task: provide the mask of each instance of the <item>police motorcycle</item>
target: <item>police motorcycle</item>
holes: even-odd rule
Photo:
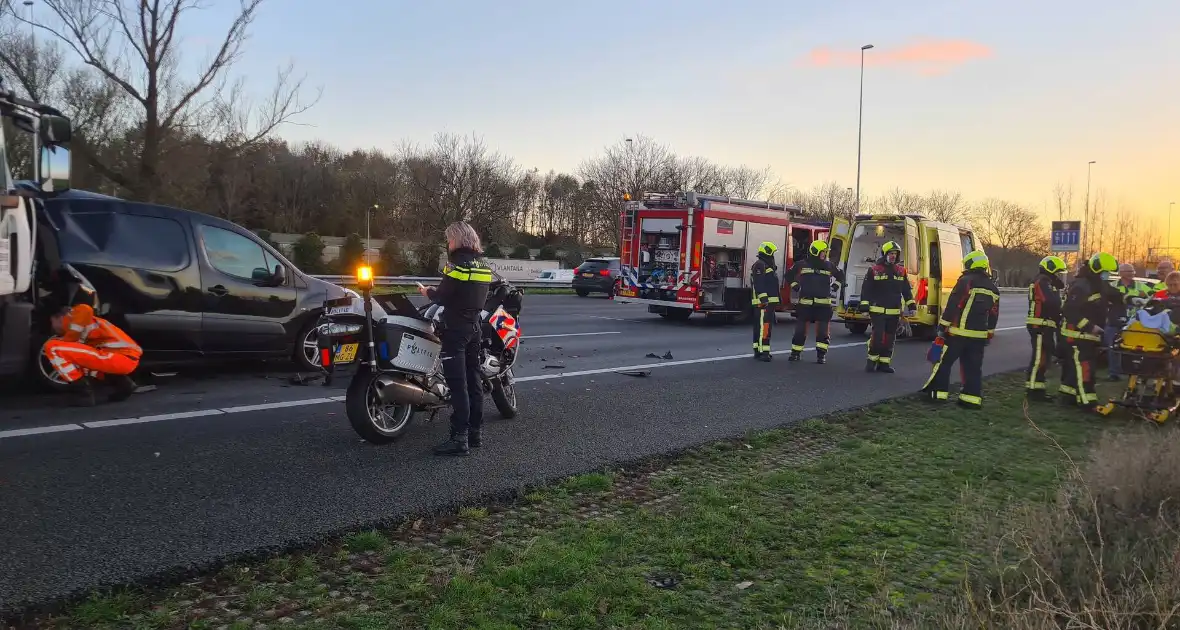
[[[346,297],[326,301],[317,328],[317,345],[325,386],[330,386],[338,366],[353,369],[345,396],[346,414],[354,431],[367,442],[380,445],[394,442],[404,436],[416,412],[429,413],[432,419],[449,406],[451,394],[441,373],[441,306],[432,303],[418,308],[403,294],[374,296],[372,268],[363,265],[357,272],[358,293],[348,289]],[[518,358],[520,331],[518,320],[524,293],[497,275],[491,284],[484,310],[480,313],[482,337],[479,360],[481,383],[503,418],[516,417],[517,408],[513,368]]]

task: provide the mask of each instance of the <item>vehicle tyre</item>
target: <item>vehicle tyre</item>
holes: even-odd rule
[[[61,392],[67,389],[68,385],[55,370],[44,352],[44,346],[48,339],[36,346],[36,355],[30,358],[30,375],[39,389],[52,392]]]
[[[362,439],[372,444],[382,445],[394,442],[404,436],[411,423],[415,409],[409,405],[387,405],[379,400],[374,385],[377,376],[367,367],[360,367],[350,382],[346,392],[346,414],[353,429]]]
[[[493,381],[492,386],[491,395],[496,408],[504,419],[510,419],[515,418],[518,412],[514,378],[511,368],[503,376]]]
[[[869,324],[859,323],[849,324],[847,326],[849,330],[852,335],[864,335],[868,332]]]
[[[304,372],[320,371],[317,327],[318,317],[313,316],[300,330],[296,337],[292,359],[299,371]]]
[[[586,297],[589,295],[589,291],[585,289],[575,289],[575,293],[580,297]]]

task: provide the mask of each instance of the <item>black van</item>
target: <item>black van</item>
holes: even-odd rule
[[[85,191],[69,190],[46,199],[38,221],[37,286],[50,287],[65,263],[77,270],[98,292],[99,314],[129,333],[145,349],[144,364],[176,364],[219,358],[291,358],[300,369],[314,370],[316,358],[315,323],[325,300],[346,297],[344,288],[307,276],[255,234],[228,221],[200,213],[153,204],[137,203]],[[46,315],[37,318],[37,349],[49,335]],[[53,382],[55,376],[45,360],[38,360],[42,377]]]

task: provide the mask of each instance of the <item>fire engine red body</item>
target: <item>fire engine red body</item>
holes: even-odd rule
[[[781,280],[797,256],[804,256],[812,240],[827,238],[828,226],[802,222],[798,215],[799,207],[682,192],[673,194],[645,194],[642,200],[625,202],[621,215],[621,277],[615,286],[614,297],[617,302],[646,304],[649,310],[667,318],[686,319],[696,312],[731,320],[742,319],[751,311],[750,268],[761,242],[770,241],[778,247],[775,257]],[[791,288],[784,283],[780,288],[780,311],[791,310]]]

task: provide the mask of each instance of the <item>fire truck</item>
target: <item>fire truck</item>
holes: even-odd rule
[[[811,241],[827,238],[831,226],[802,221],[796,206],[699,194],[691,192],[645,193],[640,201],[626,198],[621,214],[621,276],[615,284],[613,298],[616,302],[647,305],[649,311],[667,319],[686,320],[695,312],[730,322],[744,320],[751,312],[751,282],[749,270],[761,243],[768,240],[778,247],[775,258],[781,280],[796,257],[805,256]],[[780,311],[791,311],[791,288],[785,284],[780,289]]]

